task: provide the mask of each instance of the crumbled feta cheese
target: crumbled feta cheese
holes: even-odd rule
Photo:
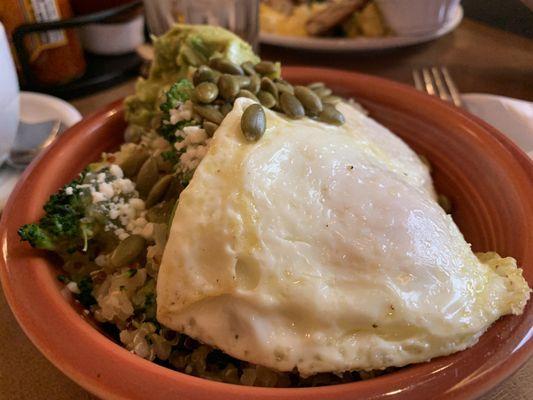
[[[149,240],[153,238],[154,232],[154,224],[152,223],[147,223],[143,228],[141,234],[145,239]]]
[[[199,144],[207,141],[208,137],[204,129],[199,126],[188,126],[184,127],[182,131],[178,131],[183,140],[179,141],[174,144],[175,149],[179,151],[193,144]]]
[[[68,283],[67,282],[66,286],[69,291],[76,294],[80,294],[81,293],[76,282],[72,281]]]
[[[106,200],[106,196],[102,193],[95,190],[91,190],[92,202],[94,204],[105,201]]]
[[[126,238],[130,236],[123,228],[117,228],[114,232],[117,237],[121,240],[125,240]]]
[[[68,195],[72,195],[73,193],[73,188],[69,186],[69,188],[68,186],[65,190],[65,193]]]
[[[138,198],[133,198],[129,200],[129,203],[134,209],[138,210],[142,210],[141,211],[145,209],[145,204],[143,200]]]
[[[127,179],[118,179],[113,182],[113,185],[115,188],[119,193],[128,194],[132,193],[135,189],[135,185],[134,184],[131,180]]]
[[[109,168],[110,173],[117,178],[121,179],[124,175],[122,170],[119,166],[115,164],[111,164]]]
[[[180,170],[192,170],[196,168],[199,164],[201,160],[207,152],[207,146],[189,146],[185,152],[180,156]]]
[[[185,103],[180,104],[177,109],[173,109],[169,111],[170,119],[170,124],[174,125],[179,122],[189,120],[192,118],[193,111],[192,102],[187,100]]]
[[[106,200],[111,199],[114,195],[115,192],[114,191],[113,185],[109,183],[103,182],[98,185],[98,192],[102,193],[105,196]]]

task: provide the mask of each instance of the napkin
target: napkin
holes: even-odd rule
[[[486,94],[466,94],[461,96],[467,110],[490,124],[506,135],[533,159],[533,102]]]

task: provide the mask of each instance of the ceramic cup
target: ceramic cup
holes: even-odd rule
[[[4,162],[8,155],[14,140],[17,131],[19,119],[19,86],[15,66],[12,58],[6,33],[3,24],[0,22],[0,165]]]

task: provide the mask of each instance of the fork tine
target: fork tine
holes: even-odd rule
[[[422,74],[424,82],[425,91],[430,95],[434,95],[436,94],[435,90],[435,86],[432,81],[432,78],[430,72],[427,68],[422,68]]]
[[[448,92],[446,84],[442,80],[437,67],[432,67],[431,70],[432,75],[437,89],[437,93],[440,98],[445,101],[450,101],[451,99],[449,92]]]
[[[424,86],[421,75],[419,70],[413,69],[412,74],[413,79],[415,86],[416,89],[423,92],[425,91]]]
[[[455,83],[451,77],[447,68],[448,67],[441,67],[441,72],[443,76],[450,93],[453,102],[456,106],[460,107],[462,106],[462,102],[459,91],[456,86]]]

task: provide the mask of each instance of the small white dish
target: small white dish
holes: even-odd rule
[[[528,154],[533,159],[533,102],[532,102],[495,95],[471,93],[473,94],[464,94],[461,96],[466,109],[470,112],[496,128],[509,137],[514,143]]]
[[[44,94],[32,92],[26,92],[24,91],[20,93],[20,120],[29,123],[35,123],[52,120],[60,120],[66,127],[70,127],[82,119],[81,115],[76,108],[67,102],[59,98]]]
[[[61,121],[64,126],[68,128],[80,121],[82,117],[78,110],[66,101],[52,96],[39,93],[29,92],[20,92],[20,120],[27,123],[37,123],[46,121],[57,120]],[[4,206],[22,171],[3,165],[0,169],[0,213]]]
[[[261,32],[259,42],[280,47],[309,50],[328,52],[343,52],[376,51],[409,46],[424,43],[438,38],[454,30],[461,22],[464,14],[461,6],[459,6],[449,20],[447,20],[443,26],[435,31],[423,35],[411,36],[404,35],[404,36],[393,35],[379,38],[367,38],[363,37],[353,38],[321,37],[312,37],[290,36],[280,35]]]

